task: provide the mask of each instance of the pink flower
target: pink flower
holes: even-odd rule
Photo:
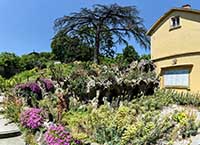
[[[22,125],[23,126],[27,128],[33,129],[37,129],[37,128],[41,127],[44,121],[44,119],[42,115],[42,110],[37,108],[31,108],[21,113],[20,117],[20,121]]]
[[[66,131],[64,127],[61,125],[51,125],[48,129],[45,134],[45,140],[47,144],[48,145],[69,145],[73,143],[74,144],[80,145],[82,144],[81,141],[75,140],[73,138],[70,134],[70,133]]]

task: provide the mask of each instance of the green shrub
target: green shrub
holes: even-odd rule
[[[175,112],[172,117],[174,121],[175,121],[180,124],[179,125],[180,134],[183,138],[187,138],[191,136],[195,136],[196,135],[198,131],[199,125],[195,120],[196,120],[196,116],[190,112],[188,114],[186,111],[183,111],[179,112]]]
[[[159,139],[161,138],[169,131],[172,126],[172,124],[170,123],[168,118],[164,118],[162,121],[157,118],[159,118],[156,114],[158,113],[156,112],[149,112],[139,120],[136,122],[127,127],[123,134],[121,138],[121,145],[132,144],[136,145],[151,144],[156,144]]]
[[[155,92],[155,96],[161,96],[166,97],[170,100],[171,98],[173,101],[173,103],[180,105],[192,105],[198,107],[200,104],[200,95],[198,94],[193,94],[188,92],[186,93],[182,92],[180,93],[176,91],[172,90],[166,90],[162,89],[164,90],[159,90],[156,94]]]
[[[121,138],[120,138],[122,130],[121,132],[117,131],[117,129],[118,128],[114,127],[100,126],[98,127],[97,128],[95,134],[95,139],[97,143],[109,145],[120,145],[120,142]]]
[[[8,98],[8,100],[4,102],[4,116],[12,122],[17,123],[21,122],[20,121],[20,116],[21,110],[23,106],[22,102],[20,101],[22,100],[11,95],[9,95]]]

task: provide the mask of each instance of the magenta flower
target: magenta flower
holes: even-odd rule
[[[55,89],[52,81],[48,79],[40,79],[42,83],[44,83],[45,88],[47,92],[51,91],[52,93],[54,90]]]
[[[41,89],[37,83],[29,83],[28,85],[30,90],[34,93],[39,94],[41,94],[42,90],[41,92]]]
[[[42,114],[42,110],[37,108],[31,108],[21,113],[20,118],[21,125],[27,128],[34,129],[36,129],[42,126],[44,121],[44,118]]]
[[[37,99],[39,100],[42,99],[42,91],[38,84],[34,82],[32,82],[30,83],[20,84],[16,86],[17,91],[18,90],[31,92],[37,95]]]
[[[82,144],[81,141],[77,140],[74,140],[72,136],[71,136],[69,132],[68,133],[62,125],[51,125],[48,129],[46,133],[45,134],[45,140],[47,144],[48,145],[69,145],[73,144],[76,145],[74,144],[80,145]]]

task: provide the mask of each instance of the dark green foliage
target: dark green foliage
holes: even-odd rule
[[[151,59],[151,55],[149,54],[144,54],[140,56],[140,60],[144,59],[145,60],[150,60]]]
[[[100,64],[108,65],[115,64],[116,64],[116,62],[114,58],[112,58],[103,56],[101,57],[100,58]]]
[[[85,43],[81,43],[79,38],[77,37],[72,38],[72,37],[66,35],[61,31],[54,37],[51,43],[52,52],[54,55],[54,57],[55,59],[65,63],[76,61],[88,61],[92,60],[93,53],[93,49],[88,45]]]
[[[86,102],[90,99],[87,95],[86,89],[88,80],[87,73],[90,69],[88,63],[84,63],[83,68],[80,68],[74,71],[70,76],[69,82],[70,86],[69,88],[71,92],[72,91],[76,98],[77,97],[80,101],[84,101]]]
[[[112,4],[110,5],[96,5],[92,7],[94,9],[82,8],[80,12],[72,13],[71,15],[58,18],[55,22],[55,28],[58,33],[61,31],[67,36],[74,38],[78,37],[82,43],[86,43],[90,45],[94,49],[93,58],[95,63],[99,63],[99,56],[101,52],[109,52],[109,54],[114,52],[111,50],[116,43],[127,43],[126,38],[130,38],[133,37],[142,47],[147,48],[149,47],[149,40],[146,34],[146,29],[143,24],[143,20],[138,15],[139,13],[135,6],[120,6],[117,4]]]
[[[124,60],[123,54],[120,54],[120,53],[116,55],[115,60],[118,65],[119,65],[119,69],[121,70],[128,67],[129,63],[125,58]]]
[[[87,77],[81,76],[77,77],[75,80],[71,80],[71,89],[76,95],[79,99],[81,101],[88,101],[89,98],[87,98],[86,89],[87,81]]]
[[[19,63],[20,59],[20,58],[13,53],[4,52],[0,54],[0,75],[5,78],[9,78],[19,72],[20,72],[20,70],[21,68]]]
[[[117,128],[115,127],[108,127],[108,128],[105,126],[101,126],[96,128],[95,138],[98,143],[102,144],[106,143],[108,145],[120,145],[120,140],[121,140],[120,136],[122,135],[122,130],[121,132],[117,131]]]
[[[47,52],[38,53],[34,52],[26,55],[22,55],[21,57],[18,56],[13,53],[4,52],[0,54],[0,75],[5,78],[7,79],[10,78],[16,74],[23,71],[30,70],[36,67],[41,69],[46,68],[49,61],[51,61],[52,57],[52,54]]]
[[[134,61],[138,61],[139,60],[139,56],[137,52],[136,51],[133,46],[128,46],[124,48],[123,51],[123,59],[127,61],[129,63],[133,62]]]
[[[40,52],[39,54],[40,58],[44,58],[48,60],[52,60],[53,58],[53,54],[50,52]]]
[[[50,54],[44,54],[43,52],[41,56],[40,53],[29,53],[31,54],[23,55],[21,56],[20,61],[20,63],[19,61],[22,71],[26,70],[30,70],[36,67],[40,68],[43,69],[41,68],[45,68],[47,67],[46,65],[47,61],[49,61],[51,57]],[[49,58],[46,57],[50,56],[49,57]]]
[[[52,80],[56,80],[59,85],[61,80],[62,82],[64,79],[64,73],[63,66],[59,64],[54,65],[56,64],[51,64],[49,67]]]

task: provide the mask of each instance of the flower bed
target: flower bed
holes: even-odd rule
[[[64,130],[66,129],[61,125],[54,125],[54,124],[50,126],[45,134],[45,140],[48,145],[80,145],[82,144],[81,141],[73,139],[73,138],[68,131]]]
[[[42,114],[42,110],[37,108],[30,108],[21,113],[20,120],[22,126],[28,128],[33,129],[37,129],[43,125],[44,121],[43,115]]]

